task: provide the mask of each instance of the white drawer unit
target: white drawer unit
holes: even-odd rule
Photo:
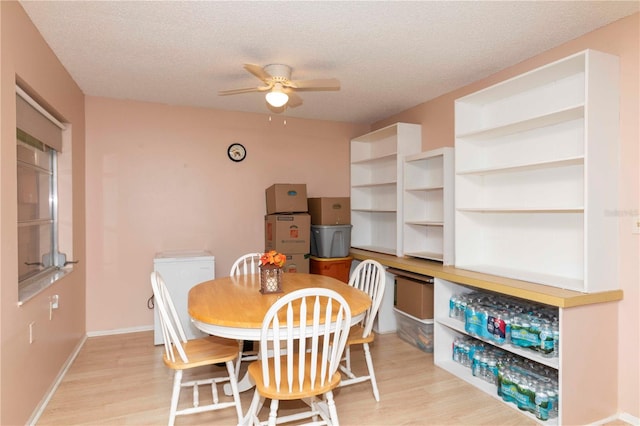
[[[215,258],[207,251],[192,251],[170,251],[159,253],[154,257],[154,270],[160,274],[165,282],[179,316],[187,338],[189,339],[206,336],[192,324],[188,312],[188,292],[195,285],[215,278]],[[158,313],[154,308],[154,345],[163,344],[163,337]]]

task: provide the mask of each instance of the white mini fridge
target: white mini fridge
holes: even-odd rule
[[[206,334],[197,329],[191,322],[188,312],[188,292],[196,284],[213,279],[215,275],[215,259],[210,252],[206,251],[169,251],[157,253],[154,259],[154,270],[160,274],[165,282],[173,301],[188,339],[206,336]],[[154,345],[164,344],[158,312],[154,309]]]

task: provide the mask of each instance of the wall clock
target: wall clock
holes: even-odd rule
[[[238,143],[233,143],[228,147],[228,151],[227,152],[230,159],[235,162],[239,162],[245,159],[246,155],[246,150],[244,146],[242,144]]]

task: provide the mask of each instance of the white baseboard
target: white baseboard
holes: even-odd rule
[[[27,423],[27,425],[31,426],[35,425],[44,411],[48,403],[58,387],[83,346],[87,338],[86,334],[79,342],[66,361],[55,379],[34,411]]]
[[[636,417],[633,416],[627,413],[620,413],[619,418],[621,420],[634,426],[640,426],[640,418]]]
[[[608,424],[620,420],[633,426],[640,426],[640,419],[631,415],[627,413],[618,413],[618,414],[602,419],[590,424],[589,426],[600,426]]]
[[[125,334],[144,331],[149,331],[154,329],[153,324],[148,326],[144,326],[127,328],[119,329],[108,330],[88,332],[87,335],[89,337],[103,336],[110,335]]]

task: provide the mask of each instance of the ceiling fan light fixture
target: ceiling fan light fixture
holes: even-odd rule
[[[283,92],[281,83],[276,83],[274,87],[271,91],[266,94],[266,101],[272,106],[278,108],[284,106],[288,102],[289,98],[287,94]]]

